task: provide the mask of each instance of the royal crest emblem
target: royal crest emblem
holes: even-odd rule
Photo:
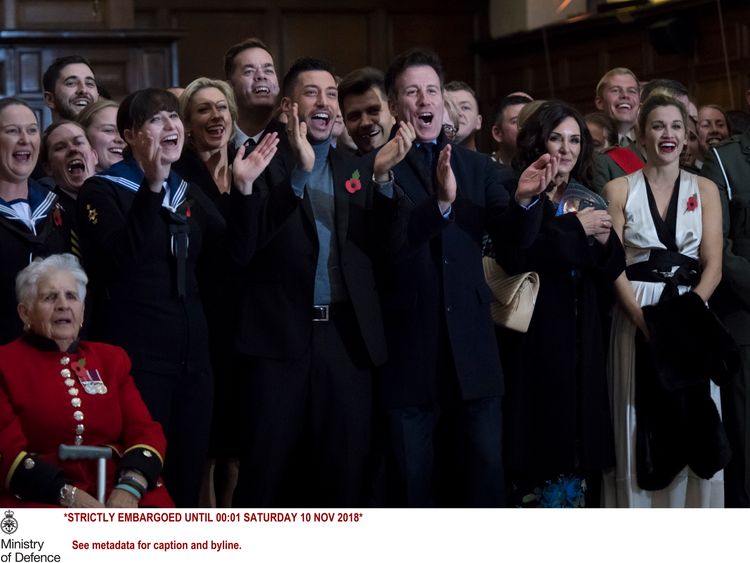
[[[4,533],[9,534],[13,534],[18,528],[18,522],[14,517],[14,513],[12,510],[8,510],[5,512],[5,516],[0,523],[0,527]]]

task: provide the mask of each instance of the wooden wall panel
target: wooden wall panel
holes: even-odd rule
[[[197,77],[204,76],[224,79],[223,56],[228,47],[248,37],[254,36],[261,37],[264,41],[269,42],[266,31],[268,26],[265,11],[214,11],[200,10],[198,11],[176,11],[172,13],[172,26],[186,32],[186,38],[178,44],[177,53],[180,64],[179,73],[179,84],[184,86]]]
[[[593,110],[596,83],[608,69],[618,66],[630,67],[643,82],[653,78],[669,78],[683,81],[699,103],[717,103],[730,107],[732,98],[736,107],[744,107],[744,91],[750,87],[750,3],[740,0],[725,0],[722,4],[732,82],[731,91],[725,75],[724,54],[715,2],[708,0],[693,0],[640,10],[631,13],[630,20],[621,20],[612,15],[595,17],[582,21],[550,27],[546,32],[556,97],[569,101],[585,112]],[[482,82],[481,96],[491,104],[496,103],[498,77],[511,75],[513,83],[526,82],[531,95],[542,98],[550,96],[551,89],[545,77],[547,65],[542,31],[537,30],[483,43],[478,46],[481,74],[494,77],[490,84]],[[694,23],[696,27],[694,47],[686,52],[658,53],[651,40],[649,26],[675,18]],[[519,59],[532,70],[529,74],[519,75]]]
[[[338,74],[342,76],[359,67],[373,64],[373,58],[370,49],[370,32],[368,22],[368,13],[357,13],[283,12],[281,17],[282,25],[282,56],[279,62],[285,70],[298,58],[305,56],[314,56],[332,61]]]
[[[479,40],[487,37],[487,0],[465,0],[459,5],[436,4],[427,5],[417,0],[358,0],[355,4],[348,0],[213,0],[210,9],[189,0],[134,0],[136,26],[158,28],[169,27],[185,32],[185,38],[178,46],[179,75],[182,86],[195,75],[220,72],[222,55],[229,46],[248,36],[257,36],[265,41],[274,55],[279,74],[283,75],[291,62],[301,56],[316,56],[331,60],[340,76],[365,64],[385,69],[393,55],[410,47],[422,45],[434,48],[443,57],[449,79],[461,79],[473,84],[478,81],[478,60],[472,46]]]
[[[390,18],[390,31],[389,35],[391,46],[389,58],[411,47],[422,46],[432,49],[438,53],[442,60],[447,81],[461,80],[473,85],[476,81],[476,76],[473,58],[472,45],[478,39],[475,34],[475,14],[467,13],[424,12],[423,10],[418,12],[401,13],[393,14]]]
[[[22,51],[18,55],[18,74],[17,83],[19,86],[19,93],[24,94],[34,94],[43,95],[42,77],[43,70],[41,62],[41,53],[37,51],[26,52]]]
[[[61,28],[76,29],[98,27],[104,24],[104,13],[100,9],[95,13],[92,8],[92,2],[88,0],[26,0],[18,3],[17,8],[17,27],[24,29],[31,27],[38,28],[61,29]]]

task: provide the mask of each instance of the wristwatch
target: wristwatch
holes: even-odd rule
[[[61,488],[59,492],[59,504],[65,507],[69,508],[73,506],[75,499],[77,491],[77,487],[69,484],[64,484]]]

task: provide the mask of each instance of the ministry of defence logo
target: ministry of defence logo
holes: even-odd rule
[[[0,527],[5,534],[13,534],[18,528],[18,524],[17,520],[13,517],[14,513],[12,510],[8,510],[5,512],[5,516],[0,523]]]

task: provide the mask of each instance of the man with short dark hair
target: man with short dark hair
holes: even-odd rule
[[[511,94],[502,99],[494,118],[491,133],[493,138],[497,144],[496,149],[492,157],[497,163],[510,166],[511,162],[517,151],[516,143],[516,139],[518,132],[518,117],[523,106],[533,100],[523,95]]]
[[[482,116],[479,111],[479,106],[475,91],[467,83],[460,81],[453,81],[445,84],[445,96],[453,101],[458,109],[458,115],[459,127],[453,142],[466,148],[473,151],[477,151],[477,141],[476,137],[482,126]]]
[[[374,181],[392,181],[404,194],[398,201],[398,211],[387,239],[388,259],[380,270],[380,288],[389,358],[379,373],[378,382],[388,428],[390,451],[397,469],[394,481],[402,503],[409,506],[503,506],[505,497],[502,455],[502,408],[503,380],[489,307],[491,297],[482,271],[482,235],[488,231],[496,244],[529,244],[538,231],[542,208],[532,201],[546,186],[555,165],[546,154],[521,176],[513,203],[502,181],[500,169],[485,155],[448,143],[443,132],[443,66],[435,53],[414,48],[396,57],[387,71],[385,82],[392,113],[403,123],[398,130],[413,129],[416,142],[403,154],[394,155],[389,144],[379,151],[374,162]]]
[[[310,506],[347,507],[364,505],[366,463],[370,448],[373,369],[386,359],[386,347],[372,263],[379,232],[377,217],[382,205],[383,217],[391,217],[393,186],[374,188],[371,184],[372,169],[365,161],[331,146],[332,129],[338,110],[338,93],[331,65],[318,59],[304,58],[294,63],[283,80],[281,107],[288,117],[287,132],[274,159],[256,184],[256,192],[262,199],[256,255],[242,274],[236,345],[245,367],[239,391],[243,399],[243,447],[238,484],[234,496],[234,506]]]
[[[87,59],[78,55],[71,55],[56,59],[47,69],[43,76],[44,100],[51,113],[53,123],[65,119],[73,121],[83,108],[100,99],[96,80],[91,65]]]
[[[363,67],[352,72],[343,78],[338,87],[340,108],[347,131],[357,147],[357,155],[364,155],[378,148],[387,142],[395,121],[389,109],[385,92],[383,74],[380,70],[370,67]]]
[[[224,57],[224,70],[226,79],[233,89],[238,112],[235,134],[233,141],[236,148],[249,142],[249,148],[254,148],[267,129],[283,134],[283,128],[279,125],[270,127],[279,93],[279,85],[273,58],[264,42],[256,38],[248,38],[228,49]]]

